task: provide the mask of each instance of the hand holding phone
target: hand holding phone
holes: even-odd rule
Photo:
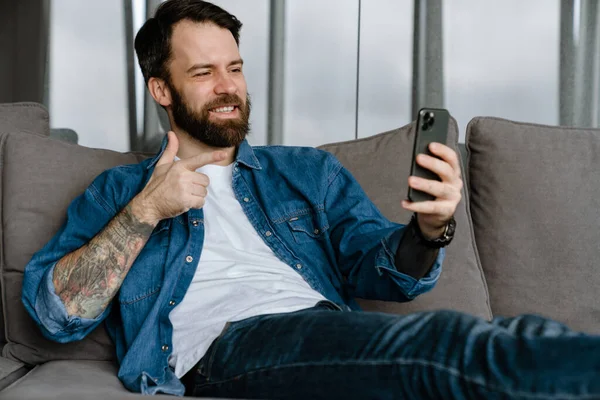
[[[435,180],[440,181],[441,179],[437,174],[417,164],[416,160],[417,154],[425,154],[435,157],[429,150],[429,145],[434,142],[446,144],[448,131],[449,115],[448,111],[444,109],[426,108],[422,108],[418,113],[415,131],[415,137],[411,164],[410,175],[419,177],[430,180]],[[435,197],[427,193],[414,189],[409,186],[408,193],[408,197],[410,201],[415,202],[435,200]]]
[[[447,139],[449,116],[448,110],[426,108],[419,111],[415,133],[415,138],[409,183],[409,199],[412,201],[402,200],[403,208],[416,214],[420,231],[426,238],[433,239],[445,236],[452,223],[452,218],[462,197],[461,191],[463,186],[461,175],[460,161],[456,152],[446,145]],[[422,154],[428,155],[428,157],[420,156],[417,164],[417,156]],[[430,145],[435,142],[435,146]]]

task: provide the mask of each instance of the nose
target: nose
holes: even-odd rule
[[[231,76],[226,72],[219,74],[214,90],[216,94],[220,95],[221,94],[233,94],[237,92],[237,86]]]

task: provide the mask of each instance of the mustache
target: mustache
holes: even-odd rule
[[[235,94],[225,94],[211,101],[204,106],[204,109],[207,111],[214,108],[231,105],[234,104],[241,107],[243,103],[241,98]]]

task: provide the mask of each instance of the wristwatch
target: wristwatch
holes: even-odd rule
[[[429,239],[424,236],[420,229],[417,219],[416,212],[411,219],[411,224],[414,232],[421,240],[424,245],[428,247],[437,249],[442,248],[450,244],[454,236],[455,231],[456,227],[456,222],[453,216],[449,220],[445,227],[444,233],[440,237],[433,239]]]

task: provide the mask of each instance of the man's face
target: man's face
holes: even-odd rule
[[[210,146],[219,148],[234,147],[240,144],[249,132],[250,101],[242,68],[242,62],[236,42],[230,32],[213,24],[201,24],[183,20],[174,27],[171,43],[172,57],[169,65],[170,79],[167,84],[171,94],[171,110],[173,122],[192,137]]]

